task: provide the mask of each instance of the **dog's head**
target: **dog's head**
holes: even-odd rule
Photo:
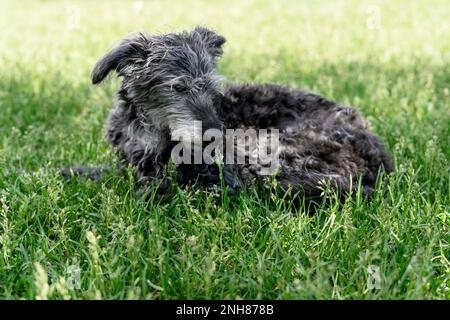
[[[216,110],[221,94],[221,77],[216,74],[216,59],[222,55],[222,46],[225,42],[225,38],[204,27],[197,27],[191,32],[186,32],[156,36],[150,36],[140,33],[128,39],[123,40],[118,46],[104,56],[96,65],[92,73],[92,83],[97,84],[104,80],[110,71],[116,71],[123,79],[121,88],[131,102],[142,121],[148,121],[158,126],[168,128],[173,136],[191,136],[198,133],[193,132],[193,121],[202,121],[203,129],[214,128],[221,129],[221,123],[218,118]]]

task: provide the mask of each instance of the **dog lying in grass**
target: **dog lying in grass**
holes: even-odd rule
[[[321,182],[326,181],[333,187],[345,193],[355,190],[359,178],[363,195],[372,196],[379,171],[383,169],[389,173],[392,169],[391,160],[378,138],[370,132],[364,120],[356,110],[329,100],[315,94],[269,84],[222,84],[223,78],[216,72],[216,62],[223,52],[224,37],[204,27],[197,27],[193,31],[153,36],[140,33],[123,41],[98,61],[92,73],[92,83],[101,83],[111,71],[115,71],[123,79],[108,121],[107,139],[118,152],[125,163],[135,168],[138,178],[148,186],[158,183],[162,192],[168,184],[164,182],[167,168],[177,144],[188,145],[195,150],[205,150],[204,133],[209,130],[224,132],[229,129],[277,131],[276,150],[270,150],[276,155],[277,167],[268,174],[263,169],[264,165],[257,161],[250,161],[252,150],[237,143],[227,144],[223,153],[243,154],[244,163],[226,162],[222,165],[216,162],[180,163],[176,166],[177,177],[180,184],[216,185],[222,182],[231,190],[256,179],[263,180],[274,175],[282,189],[291,188],[306,196],[313,196],[321,194]],[[261,145],[261,136],[254,135],[256,148]],[[184,137],[181,142],[173,137]]]

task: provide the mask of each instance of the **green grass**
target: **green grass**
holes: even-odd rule
[[[450,299],[450,293],[450,159],[450,22],[450,4],[446,1],[232,1],[148,1],[140,11],[129,1],[77,1],[77,5],[62,1],[8,1],[0,0],[0,298],[138,298],[161,299],[173,298],[380,299]],[[395,173],[381,180],[371,203],[355,196],[341,204],[330,194],[331,206],[321,207],[315,216],[292,215],[290,198],[274,191],[275,185],[245,190],[234,196],[184,189],[173,184],[170,198],[162,203],[144,202],[135,196],[135,185],[131,173],[109,176],[101,183],[80,180],[64,181],[55,174],[57,168],[76,164],[113,166],[117,159],[104,140],[104,125],[118,79],[96,88],[90,84],[89,74],[95,61],[121,38],[135,30],[159,33],[189,29],[198,24],[208,25],[228,38],[219,68],[229,81],[272,82],[314,91],[327,97],[359,108],[395,158]],[[379,28],[368,28],[367,23],[376,18],[369,5],[377,5],[380,11]],[[371,269],[379,268],[377,287],[369,288]],[[80,268],[80,285],[71,289],[70,283],[77,275],[73,268]],[[76,29],[77,9],[80,13],[80,27]]]

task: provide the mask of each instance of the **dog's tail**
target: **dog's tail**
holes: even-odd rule
[[[60,173],[64,178],[69,179],[78,176],[87,178],[94,181],[101,181],[102,176],[103,176],[109,172],[109,170],[105,168],[99,167],[94,167],[74,166],[76,167],[68,168],[64,168],[60,170]]]

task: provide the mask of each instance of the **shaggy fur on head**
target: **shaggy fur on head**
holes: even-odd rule
[[[216,73],[216,60],[221,54],[225,38],[203,27],[197,27],[193,31],[156,36],[151,36],[141,33],[123,41],[97,63],[92,74],[93,84],[101,83],[110,71],[115,71],[123,78],[114,107],[109,115],[107,136],[108,140],[119,152],[125,162],[135,167],[139,178],[149,183],[164,176],[174,143],[172,136],[194,136],[196,147],[203,148],[200,137],[202,132],[194,129],[192,121],[202,121],[203,130],[231,128],[278,129],[280,141],[278,149],[280,167],[276,176],[282,187],[301,191],[306,195],[320,195],[320,181],[327,180],[335,187],[345,192],[361,178],[363,191],[367,196],[372,194],[380,167],[390,173],[392,169],[391,161],[377,137],[370,133],[363,118],[353,109],[339,104],[311,93],[273,85],[229,85],[224,88],[221,84],[222,77]],[[198,182],[207,186],[219,183],[219,171],[216,165],[196,165],[182,164],[177,167],[180,183]],[[225,183],[232,189],[255,178],[262,179],[259,164],[246,164],[224,165],[223,172]]]

